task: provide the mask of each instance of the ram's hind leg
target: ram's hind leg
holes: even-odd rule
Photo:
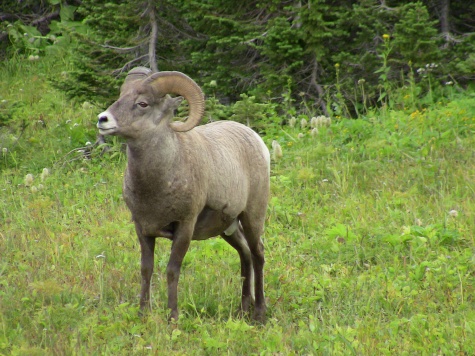
[[[263,230],[265,215],[258,219],[258,214],[250,215],[243,213],[240,218],[245,238],[251,253],[254,273],[255,308],[254,309],[253,319],[264,324],[265,320],[266,308],[264,292],[264,279],[263,270],[265,261],[264,254],[264,246],[261,237]]]
[[[243,234],[242,228],[243,227],[239,226],[234,233],[229,236],[222,234],[223,239],[229,243],[232,247],[236,249],[239,254],[241,263],[242,290],[241,311],[243,313],[248,313],[250,309],[251,304],[253,301],[253,288],[252,284],[253,280],[253,270],[251,253]]]

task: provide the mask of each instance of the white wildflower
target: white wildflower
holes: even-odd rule
[[[312,137],[316,137],[318,135],[319,131],[317,127],[316,127],[312,129],[310,134],[311,134]]]
[[[456,210],[453,210],[449,211],[450,218],[451,217],[456,218],[458,215],[458,211]]]
[[[272,151],[273,159],[276,161],[283,157],[283,154],[281,146],[277,141],[273,140],[272,142],[272,146],[273,152]]]
[[[31,188],[30,188],[32,193],[37,193],[38,192],[38,188],[35,186],[31,186]]]
[[[3,155],[6,155],[8,152],[8,148],[4,147],[3,149],[2,147],[2,151]]]
[[[319,115],[321,116],[314,117],[312,118],[311,123],[311,127],[315,128],[319,127],[328,126],[326,127],[330,126],[331,122],[331,121],[330,117],[327,117],[323,115]]]
[[[327,126],[327,127],[331,125],[331,119],[330,117],[322,116],[322,126]]]
[[[310,127],[312,128],[316,128],[318,124],[318,120],[317,117],[312,117],[310,121]]]
[[[43,168],[43,170],[41,174],[41,180],[44,181],[50,174],[50,172],[48,168]]]
[[[302,118],[304,119],[301,119],[300,124],[301,128],[305,128],[306,127],[308,123],[306,119]]]
[[[294,117],[292,117],[289,121],[289,126],[292,128],[294,128],[296,124],[297,119]]]
[[[300,139],[302,139],[305,135],[303,133],[299,133],[297,137]]]
[[[325,117],[327,116],[322,115],[321,117],[320,115],[320,120],[321,126],[326,126],[329,118]]]
[[[24,183],[25,181],[25,186],[29,186],[28,187],[32,185],[34,178],[32,174],[27,174],[25,177]]]

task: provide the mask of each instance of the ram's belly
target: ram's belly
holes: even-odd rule
[[[233,223],[236,219],[238,215],[229,215],[221,210],[219,211],[205,207],[199,215],[196,222],[192,239],[195,240],[202,240],[217,236],[225,232],[228,234],[233,228]],[[166,214],[160,216],[156,216],[149,212],[141,211],[143,213],[133,214],[133,218],[140,228],[141,232],[144,236],[164,237],[166,238],[173,239],[176,227],[179,222],[171,220],[171,217],[166,217]]]
[[[236,217],[228,214],[222,210],[218,211],[205,207],[198,217],[195,227],[193,237],[194,240],[201,240],[220,235],[221,234],[232,225]]]

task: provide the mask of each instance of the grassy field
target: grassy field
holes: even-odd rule
[[[170,241],[158,240],[152,290],[153,311],[146,319],[138,316],[138,298],[140,278],[139,248],[131,220],[121,196],[122,174],[127,161],[118,141],[110,142],[111,150],[101,157],[96,149],[89,159],[84,159],[86,142],[94,142],[96,115],[104,109],[87,103],[70,103],[46,81],[56,69],[44,59],[34,63],[16,61],[0,71],[0,117],[11,124],[0,128],[0,354],[23,355],[169,354],[178,355],[224,354],[269,355],[305,354],[366,355],[475,355],[475,135],[475,96],[468,93],[418,108],[401,100],[400,109],[371,112],[357,120],[336,119],[312,135],[310,128],[273,127],[264,138],[270,149],[273,139],[280,143],[284,155],[272,164],[272,193],[264,239],[266,248],[265,286],[269,317],[266,325],[255,325],[234,315],[240,299],[239,257],[221,238],[193,243],[183,265],[179,288],[180,321],[175,329],[167,324],[165,267],[168,261]]]

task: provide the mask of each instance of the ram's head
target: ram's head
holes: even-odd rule
[[[148,128],[165,123],[171,127],[174,131],[181,132],[189,131],[198,124],[204,114],[204,96],[199,86],[190,78],[183,73],[171,71],[152,73],[150,69],[143,67],[136,67],[129,72],[122,86],[119,99],[110,106],[107,110],[100,114],[97,126],[101,135],[117,135],[127,137],[134,137],[143,132]],[[189,118],[184,122],[172,122],[173,112],[180,104],[184,97],[189,103]],[[173,98],[168,94],[176,94],[180,96]]]

